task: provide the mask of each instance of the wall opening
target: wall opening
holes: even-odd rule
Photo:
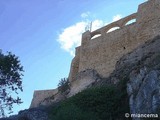
[[[127,22],[126,23],[125,25],[129,25],[136,22],[136,19],[132,19]]]
[[[90,39],[94,39],[101,36],[101,34],[97,34],[95,35]]]
[[[107,31],[107,33],[120,29],[120,27],[113,27],[111,28]]]

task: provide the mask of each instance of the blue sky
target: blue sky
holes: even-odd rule
[[[87,24],[92,21],[93,25],[93,30],[111,22],[119,19],[137,11],[138,5],[147,0],[114,0],[110,1],[104,0],[43,0],[0,0],[0,48],[3,52],[10,51],[18,56],[25,70],[23,80],[23,84],[24,92],[19,94],[22,99],[24,103],[18,106],[14,106],[14,114],[19,110],[28,108],[30,105],[34,90],[49,89],[56,88],[58,83],[61,78],[68,77],[70,66],[71,61],[74,55],[74,48],[80,44],[81,34],[84,31]]]

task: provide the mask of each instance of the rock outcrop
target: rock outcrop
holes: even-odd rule
[[[46,108],[43,108],[40,107],[36,108],[25,110],[19,112],[18,115],[11,116],[8,118],[4,118],[0,119],[1,120],[48,120],[49,118],[48,119],[48,114]]]
[[[70,90],[67,96],[68,97],[70,97],[78,93],[79,92],[80,92],[85,89],[92,86],[92,84],[101,80],[101,78],[97,72],[98,71],[96,71],[92,69],[86,69],[86,70],[79,72],[76,77],[75,80],[70,83]]]
[[[76,75],[76,80],[71,82],[70,84],[70,88],[67,94],[62,94],[59,92],[54,96],[53,101],[59,101],[67,98],[72,96],[85,89],[93,86],[113,84],[118,86],[119,82],[124,81],[126,81],[126,83],[124,82],[127,87],[125,89],[127,90],[128,96],[129,101],[130,113],[135,114],[133,113],[143,114],[143,113],[147,114],[152,113],[159,114],[160,108],[160,53],[160,36],[158,36],[153,39],[138,47],[133,51],[125,55],[118,61],[117,60],[116,68],[110,76],[106,78],[102,78],[97,72],[96,70],[90,69],[84,70],[86,71],[79,72],[77,76]],[[48,120],[48,116],[47,113],[48,113],[45,109],[37,108],[33,108],[35,109],[31,109],[23,111],[18,114],[18,116],[14,116],[6,119],[7,120]],[[140,118],[136,118],[136,117],[132,119],[135,120],[140,120]],[[42,103],[45,101],[47,102],[46,98]]]
[[[69,78],[69,88],[65,93],[61,93],[58,89],[54,90],[36,91],[34,94],[33,100],[31,105],[31,109],[20,112],[18,116],[14,116],[6,119],[9,120],[48,120],[48,116],[46,111],[39,108],[33,108],[43,105],[50,105],[59,101],[64,100],[74,95],[83,90],[93,86],[102,85],[114,84],[116,87],[122,80],[125,83],[129,101],[130,113],[137,114],[145,113],[146,114],[153,113],[160,114],[160,35],[160,0],[149,0],[139,6],[138,12],[131,15],[120,20],[103,27],[97,30],[92,32],[88,31],[82,35],[82,45],[76,48],[76,55],[72,62],[71,67]],[[111,33],[105,33],[110,29],[118,25],[121,28]],[[136,22],[129,25],[125,24],[132,19],[136,19]],[[91,38],[100,33],[100,36],[93,39]],[[141,118],[132,118],[135,120],[139,120]]]
[[[134,114],[154,114],[152,113],[158,114],[158,112],[160,109],[160,70],[153,70],[149,72],[148,72],[146,68],[140,69],[140,72],[138,73],[131,73],[129,83],[128,81],[127,88],[128,94],[130,98],[129,99],[130,108],[130,112]]]
[[[140,46],[136,49],[130,53],[124,56],[117,62],[117,66],[115,72],[117,75],[121,76],[120,73],[128,79],[127,88],[127,90],[129,98],[130,112],[133,114],[159,114],[160,112],[160,36],[158,36],[154,38],[154,39],[147,42],[143,45]],[[132,119],[135,120],[140,120],[140,118],[136,118],[136,117]]]

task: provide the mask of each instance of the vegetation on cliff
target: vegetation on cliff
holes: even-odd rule
[[[126,89],[124,89],[125,85],[120,83],[118,88],[114,86],[110,85],[106,86],[96,87],[90,88],[85,90],[66,100],[53,107],[50,112],[50,119],[57,120],[112,120],[118,118],[123,119],[126,112],[129,113],[129,107],[128,102]],[[120,89],[122,90],[120,93]]]
[[[62,93],[62,94],[68,90],[69,88],[69,79],[67,78],[63,78],[59,81],[58,86],[58,91]]]
[[[160,36],[156,36],[153,40],[148,41],[143,45],[139,46],[138,48],[131,52],[125,55],[117,62],[115,70],[111,73],[109,77],[106,78],[94,77],[99,79],[95,81],[95,82],[89,85],[86,89],[71,97],[67,99],[61,99],[61,102],[54,102],[53,105],[45,106],[47,107],[40,111],[40,106],[37,108],[28,110],[20,112],[24,114],[19,114],[15,120],[24,116],[28,116],[26,118],[30,120],[36,120],[34,119],[43,120],[118,120],[125,120],[125,113],[129,113],[134,114],[134,113],[143,114],[147,114],[154,113],[159,115],[160,105],[160,97],[159,99],[160,93],[160,49]],[[67,98],[67,94],[66,91],[70,90],[70,84],[67,79],[61,79],[59,86],[59,92],[64,94],[63,95]],[[98,74],[91,74],[95,73],[93,69],[89,72],[85,71],[87,75],[87,80],[89,75],[93,77]],[[81,74],[80,75],[81,77],[85,77]],[[135,116],[133,120],[137,119]],[[50,119],[47,119],[49,115]]]
[[[159,81],[159,74],[160,66],[159,62],[160,58],[159,50],[160,42],[160,37],[158,36],[153,39],[147,42],[130,53],[122,57],[116,64],[116,68],[113,72],[108,78],[104,78],[98,82],[93,85],[92,88],[87,89],[68,99],[64,101],[53,107],[50,113],[51,120],[91,120],[111,120],[118,119],[122,120],[126,119],[125,117],[125,113],[129,113],[135,111],[138,113],[159,113],[159,96]],[[144,95],[144,91],[149,94],[146,96]],[[143,103],[143,107],[139,106]],[[130,98],[130,103],[129,101]]]

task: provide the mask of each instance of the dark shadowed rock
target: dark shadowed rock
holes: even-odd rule
[[[48,120],[48,115],[46,110],[41,108],[36,108],[32,109],[29,109],[21,111],[20,111],[18,115],[11,116],[8,118],[4,118],[0,119],[1,120]]]
[[[146,69],[141,69],[139,73],[136,73],[132,72],[130,76],[130,79],[127,85],[127,91],[129,96],[130,112],[136,114],[136,113],[141,114],[159,114],[160,106],[160,71],[158,70],[153,70],[147,73]],[[139,119],[137,118],[132,118],[135,119]]]

